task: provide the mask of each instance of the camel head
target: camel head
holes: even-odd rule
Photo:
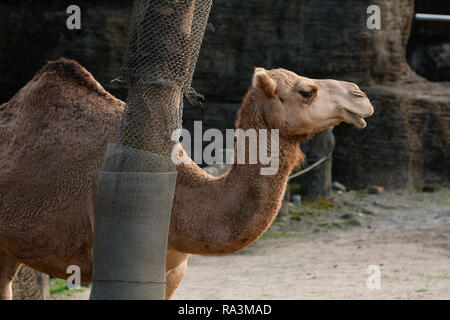
[[[362,92],[356,84],[342,81],[330,80],[315,80],[300,76],[290,71],[283,69],[267,70],[256,67],[251,91],[256,96],[255,101],[269,129],[280,129],[280,134],[290,136],[309,135],[334,126],[342,122],[346,122],[361,128],[367,127],[364,118],[371,116],[374,110],[366,94]]]

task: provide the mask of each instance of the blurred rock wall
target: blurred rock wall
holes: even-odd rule
[[[413,26],[411,36],[407,48],[407,58],[408,62],[417,73],[422,76],[431,81],[450,81],[450,22],[432,22],[416,21]],[[432,1],[426,0],[415,0],[416,12],[423,13],[441,14],[450,15],[450,1],[446,0],[436,0]]]
[[[38,70],[49,60],[54,60],[60,57],[65,57],[77,60],[84,66],[109,90],[124,99],[127,90],[119,87],[118,83],[109,82],[118,76],[123,54],[127,46],[127,37],[128,17],[132,1],[121,1],[115,0],[101,1],[85,0],[80,3],[82,14],[82,30],[69,31],[66,26],[67,8],[74,1],[48,0],[33,0],[21,1],[1,0],[0,5],[0,103],[7,101],[23,86],[27,83]]]

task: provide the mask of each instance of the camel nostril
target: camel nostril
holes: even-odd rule
[[[352,94],[357,97],[362,97],[367,98],[367,95],[365,93],[358,89],[359,90],[354,90],[353,89]]]

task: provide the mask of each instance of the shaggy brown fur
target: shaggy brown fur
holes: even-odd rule
[[[92,247],[92,221],[91,174],[101,167],[107,143],[116,140],[116,130],[125,104],[104,90],[87,71],[74,61],[61,59],[46,66],[0,110],[0,298],[10,298],[11,281],[20,263],[24,263],[38,270],[60,278],[67,278],[66,270],[69,265],[79,265],[82,271],[82,281],[91,281]],[[303,157],[298,144],[307,136],[318,130],[346,121],[362,124],[362,118],[371,114],[373,110],[368,99],[350,94],[356,85],[331,80],[313,81],[282,69],[268,71],[258,68],[253,81],[254,85],[246,96],[236,126],[243,129],[280,128],[280,169],[276,176],[260,176],[260,165],[233,165],[227,174],[218,178],[210,176],[192,162],[180,165],[172,214],[167,257],[167,298],[171,297],[185,274],[189,254],[224,254],[240,250],[254,241],[270,226],[279,209],[289,173]],[[341,102],[346,102],[353,112],[344,115],[346,108]]]

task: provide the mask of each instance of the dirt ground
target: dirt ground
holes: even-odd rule
[[[187,274],[173,299],[450,299],[450,189],[442,188],[433,193],[425,193],[414,191],[387,192],[381,195],[370,195],[364,192],[350,192],[339,195],[335,194],[332,201],[323,200],[313,203],[305,203],[301,206],[290,205],[290,214],[277,220],[268,232],[252,246],[236,254],[225,256],[191,256]],[[380,289],[369,289],[367,285],[369,266],[379,266]],[[70,299],[87,299],[89,291],[70,297]]]

